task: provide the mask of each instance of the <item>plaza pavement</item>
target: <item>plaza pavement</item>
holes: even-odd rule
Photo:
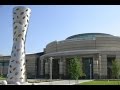
[[[26,83],[22,85],[75,85],[76,83],[76,85],[80,83],[92,81],[93,80],[77,80],[79,81],[75,80],[56,80],[58,81],[47,82],[33,83]],[[0,80],[0,85],[3,85],[1,84],[2,80]],[[34,79],[33,78],[33,80],[34,80]],[[8,85],[9,85],[9,84],[8,83]]]

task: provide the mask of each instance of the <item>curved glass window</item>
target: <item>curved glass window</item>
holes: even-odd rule
[[[87,40],[95,40],[97,36],[98,37],[113,37],[113,35],[101,33],[86,33],[82,34],[79,34],[68,37],[67,39],[74,39]]]

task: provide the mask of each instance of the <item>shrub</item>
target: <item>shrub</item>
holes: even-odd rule
[[[74,57],[74,58],[69,60],[70,62],[69,61],[70,66],[69,64],[69,70],[70,78],[72,79],[76,79],[76,80],[80,77],[82,77],[86,75],[83,73],[82,66],[82,62],[81,64],[82,61],[80,57]]]

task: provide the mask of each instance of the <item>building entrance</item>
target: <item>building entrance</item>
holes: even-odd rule
[[[59,77],[59,62],[58,64],[59,59],[53,59],[52,62],[52,78],[54,79],[58,79]]]
[[[82,59],[83,67],[83,71],[85,74],[85,79],[92,79],[93,77],[93,58],[91,57],[83,57]]]
[[[117,58],[114,56],[108,56],[107,59],[107,77],[108,79],[112,79],[112,61],[113,61]]]

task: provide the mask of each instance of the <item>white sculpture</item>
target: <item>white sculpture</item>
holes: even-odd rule
[[[34,83],[32,83],[32,85],[37,85]]]
[[[21,85],[20,82],[16,82],[16,85]]]
[[[7,81],[5,79],[3,82],[2,80],[2,85],[7,85]]]
[[[10,60],[8,69],[7,82],[11,84],[16,84],[14,83],[19,82],[21,83],[26,82],[26,69],[25,65],[26,67],[25,54],[25,44],[27,31],[28,27],[29,21],[31,10],[28,8],[22,6],[18,6],[18,7],[13,8],[13,45],[11,54],[11,58]]]

